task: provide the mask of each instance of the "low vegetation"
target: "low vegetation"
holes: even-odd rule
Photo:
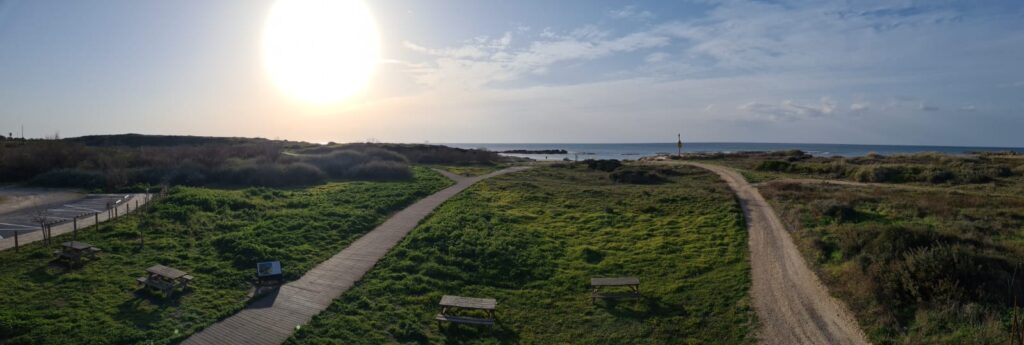
[[[447,202],[397,246],[353,288],[289,340],[289,344],[457,343],[462,344],[532,343],[555,344],[615,344],[630,343],[663,344],[751,343],[752,314],[747,296],[750,284],[747,242],[742,215],[728,188],[714,175],[695,168],[676,167],[662,184],[646,185],[622,184],[610,180],[607,172],[589,169],[584,165],[561,165],[530,170],[485,180]],[[497,325],[492,329],[455,325],[438,326],[434,320],[438,302],[443,294],[497,298]],[[643,298],[639,301],[600,301],[592,305],[588,295],[590,277],[639,276]]]
[[[1020,275],[1024,249],[1024,197],[958,190],[951,187],[851,186],[790,183],[775,183],[760,187],[763,194],[775,205],[793,233],[798,246],[833,293],[847,302],[874,344],[1002,344],[1008,340],[1010,316],[1014,306],[1024,302],[1024,291]],[[959,158],[949,158],[955,164],[965,164],[962,169],[977,166],[981,172],[957,172],[955,176],[985,176],[993,170],[979,162],[965,163]]]
[[[758,181],[776,178],[793,177],[807,177],[848,180],[861,182],[884,183],[906,183],[960,185],[998,182],[1005,179],[1024,175],[1024,161],[1018,155],[996,154],[953,156],[935,153],[926,153],[885,156],[872,154],[862,157],[814,157],[797,150],[774,152],[723,154],[704,154],[687,157],[688,159],[709,160],[745,170]]]
[[[376,144],[359,143],[322,145],[260,139],[127,135],[94,136],[56,140],[8,140],[0,142],[0,183],[29,183],[37,186],[80,188],[88,190],[119,191],[139,191],[157,185],[209,186],[216,187],[300,187],[316,185],[332,180],[406,180],[412,177],[411,164],[483,165],[487,166],[502,162],[504,158],[493,152],[459,149],[435,145]]]
[[[95,229],[79,232],[78,239],[104,249],[99,259],[69,270],[53,263],[52,248],[36,243],[15,250],[0,251],[0,344],[165,344],[179,341],[207,325],[240,310],[248,300],[256,261],[281,260],[286,280],[294,279],[337,252],[384,220],[390,214],[449,185],[450,181],[426,168],[413,168],[413,179],[396,182],[336,182],[310,188],[289,190],[262,188],[231,190],[184,187],[172,188],[168,196],[141,212]],[[169,298],[157,297],[137,287],[135,278],[143,275],[146,268],[155,264],[163,264],[190,272],[196,278],[189,290]],[[70,234],[57,238],[55,242],[70,240]]]

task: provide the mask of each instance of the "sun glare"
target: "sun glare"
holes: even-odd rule
[[[265,23],[262,40],[264,66],[272,82],[284,92],[297,99],[315,105],[327,105],[343,101],[365,88],[379,59],[379,34],[368,6],[361,0],[279,0],[271,7]]]

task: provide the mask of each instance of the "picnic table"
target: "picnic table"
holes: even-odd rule
[[[444,295],[439,304],[442,310],[435,317],[439,324],[442,321],[467,324],[493,326],[495,322],[494,312],[496,308],[497,302],[495,299],[487,298],[478,298]],[[484,318],[456,315],[450,312],[458,309],[473,310],[482,310],[488,316]]]
[[[138,282],[145,286],[159,290],[166,296],[170,296],[176,288],[186,289],[188,284],[195,278],[183,271],[158,264],[151,267],[146,270],[148,276],[137,278]]]
[[[591,278],[592,294],[591,292],[592,303],[596,302],[596,299],[601,298],[640,298],[639,289],[640,282],[638,277],[614,277],[612,278]],[[625,293],[610,293],[601,291],[602,288],[613,288],[616,287],[625,287],[629,288],[629,291]]]
[[[61,248],[55,251],[54,252],[58,260],[66,260],[72,264],[80,263],[83,256],[87,257],[91,259],[95,259],[97,253],[98,253],[102,250],[87,243],[75,241],[71,241],[69,242],[65,242],[61,244]]]

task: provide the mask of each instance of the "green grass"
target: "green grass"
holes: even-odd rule
[[[288,344],[380,344],[384,343],[523,344],[665,344],[752,343],[753,316],[747,294],[750,286],[747,240],[742,215],[729,190],[718,177],[694,168],[678,167],[668,183],[652,185],[612,184],[607,173],[578,168],[538,167],[528,171],[497,177],[480,183],[447,202],[394,249],[354,287],[290,339]],[[443,294],[496,298],[498,323],[493,329],[454,325],[439,329],[433,318]],[[592,306],[589,297],[589,278],[603,276],[639,276],[644,297],[641,301],[600,301]]]
[[[281,260],[286,278],[293,279],[340,250],[360,235],[372,229],[390,214],[419,199],[449,185],[450,181],[425,168],[415,168],[415,180],[404,182],[355,182],[333,183],[310,188],[289,190],[258,188],[238,190],[221,190],[197,188],[177,188],[150,209],[115,222],[80,232],[79,239],[104,249],[99,259],[71,271],[51,264],[53,247],[45,247],[38,243],[25,246],[19,253],[9,249],[0,254],[0,343],[17,344],[101,344],[166,343],[178,341],[202,328],[239,310],[247,303],[256,261]],[[143,275],[146,268],[158,263],[182,269],[196,277],[190,289],[167,300],[138,289],[135,278]],[[57,242],[69,240],[70,234],[56,238]],[[140,248],[139,232],[144,238],[145,246]]]

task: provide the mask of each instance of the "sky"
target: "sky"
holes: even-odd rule
[[[19,132],[22,124],[27,137],[128,133],[261,137],[319,142],[369,141],[455,143],[565,143],[674,142],[678,132],[689,142],[761,142],[949,145],[1024,147],[1024,0],[926,1],[748,1],[744,0],[640,1],[562,0],[558,1],[376,0],[367,2],[380,35],[380,58],[365,89],[345,102],[314,106],[288,96],[272,84],[262,63],[261,33],[273,1],[253,0],[96,0],[92,1],[0,0],[0,132]]]

